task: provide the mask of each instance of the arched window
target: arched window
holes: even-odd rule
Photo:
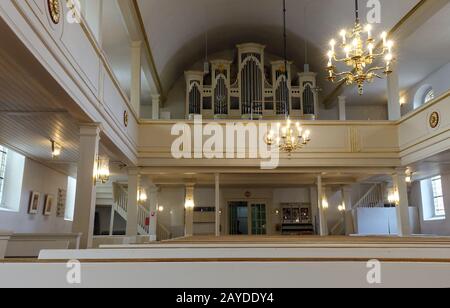
[[[425,94],[424,99],[424,104],[425,104],[431,101],[435,98],[434,91],[431,87]]]
[[[435,98],[435,94],[432,86],[428,84],[425,84],[420,87],[417,91],[414,97],[414,109],[420,108],[423,105],[429,102]]]

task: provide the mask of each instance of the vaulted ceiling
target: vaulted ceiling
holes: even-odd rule
[[[205,33],[208,33],[209,53],[214,53],[233,48],[237,43],[252,42],[266,44],[269,52],[278,55],[282,55],[282,0],[276,0],[137,0],[148,36],[156,67],[166,93],[185,70],[205,56]],[[323,98],[335,88],[324,80],[325,55],[330,39],[336,36],[340,29],[353,26],[354,18],[354,0],[287,0],[288,56],[301,68],[305,61],[305,40],[309,45],[309,61],[313,70],[320,73]],[[382,23],[376,26],[377,31],[391,29],[421,1],[418,0],[381,0]],[[367,93],[362,102],[378,101],[384,97],[385,82],[381,81],[374,85]],[[353,88],[346,94],[356,101],[361,102]],[[361,16],[367,16],[366,1],[361,1]]]

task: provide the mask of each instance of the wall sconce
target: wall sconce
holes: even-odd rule
[[[195,206],[194,200],[190,199],[186,199],[185,204],[185,208],[188,209],[193,209]]]
[[[406,99],[403,95],[401,98],[400,96],[400,101],[399,102],[401,106],[405,105],[406,103]]]
[[[323,198],[322,201],[322,209],[327,210],[329,208],[329,204],[326,198]]]
[[[138,200],[137,198],[138,203],[145,203],[148,199],[147,193],[146,192],[144,188],[139,188],[138,193]]]
[[[163,206],[159,206],[158,209],[159,212],[163,212],[164,211],[164,207]],[[172,214],[172,211],[171,212]]]
[[[391,204],[395,204],[397,206],[399,205],[400,201],[399,193],[398,190],[394,189],[388,196],[388,202]]]
[[[339,213],[340,212],[344,212],[346,210],[345,205],[339,205],[338,208]]]
[[[51,140],[51,144],[52,156],[53,159],[58,159],[60,156],[62,151],[62,147],[58,144],[55,141]]]
[[[95,177],[97,182],[99,182],[103,184],[106,184],[109,180],[110,176],[109,163],[109,158],[105,156],[98,156],[97,161],[97,166],[96,175]]]
[[[275,215],[279,216],[278,215],[280,214],[280,210],[278,209],[275,210]]]

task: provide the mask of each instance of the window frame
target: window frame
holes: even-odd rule
[[[424,95],[423,100],[423,104],[427,104],[435,99],[435,95],[434,90],[435,89],[431,88],[427,90]]]
[[[445,218],[446,216],[445,207],[444,194],[442,186],[442,176],[437,176],[430,179],[432,188],[432,195],[433,199],[432,201],[434,217],[437,218]],[[439,204],[440,202],[442,205],[442,209],[438,206]]]
[[[4,189],[5,180],[6,172],[6,168],[8,152],[7,148],[6,148],[1,145],[0,146],[0,208],[2,208],[3,199]]]

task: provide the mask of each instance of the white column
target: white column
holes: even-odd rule
[[[160,95],[152,95],[152,119],[155,120],[159,120],[160,118]]]
[[[131,237],[135,237],[138,233],[137,228],[138,218],[137,213],[138,215],[138,201],[139,177],[139,173],[137,168],[130,168],[128,171],[128,192],[127,215],[127,219],[126,236]]]
[[[138,116],[140,115],[141,89],[141,67],[142,41],[133,41],[131,45],[131,87],[130,95],[131,97],[131,104],[135,111]]]
[[[387,77],[387,83],[388,105],[388,112],[389,120],[394,121],[399,120],[401,117],[400,93],[399,82],[399,77],[397,65],[394,62],[392,65],[393,72]]]
[[[187,185],[186,186],[186,190],[185,211],[185,236],[188,237],[193,236],[194,232],[193,228],[194,216],[193,218],[194,212],[194,208],[195,204],[194,197],[194,185],[190,184],[189,184]]]
[[[393,177],[394,185],[394,189],[397,189],[399,196],[399,203],[397,206],[397,215],[398,235],[403,237],[411,235],[410,223],[409,214],[409,210],[408,189],[406,179],[406,169],[401,168],[396,171],[396,173]]]
[[[77,172],[77,181],[74,219],[72,227],[74,233],[82,233],[80,244],[80,248],[84,249],[92,247],[93,240],[94,224],[96,205],[96,195],[95,170],[97,162],[101,128],[99,124],[94,124],[90,125],[84,125],[80,127],[79,158]]]
[[[156,241],[157,239],[157,229],[159,210],[158,211],[159,205],[159,199],[158,201],[159,193],[159,189],[156,185],[152,185],[149,189],[150,212],[149,227],[149,233],[150,241]]]
[[[328,229],[326,213],[326,209],[324,209],[323,204],[324,194],[324,190],[322,184],[322,177],[319,175],[317,178],[317,183],[318,203],[319,218],[320,226],[320,235],[323,236],[328,236]]]
[[[219,174],[215,174],[215,233],[216,237],[219,237],[221,232],[220,227],[220,176]]]
[[[109,235],[112,236],[114,235],[114,226],[115,212],[114,205],[111,206],[111,211],[110,226]]]
[[[339,115],[339,120],[344,121],[347,119],[346,114],[346,97],[344,96],[340,96],[338,97]]]

